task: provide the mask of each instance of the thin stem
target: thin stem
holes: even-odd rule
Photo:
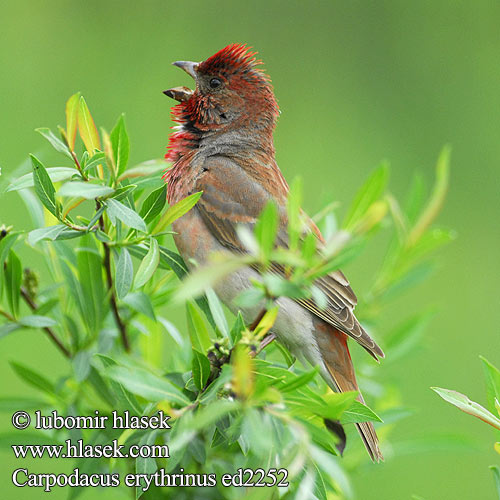
[[[55,332],[49,327],[42,328],[49,337],[56,345],[66,358],[71,359],[73,354],[68,350],[57,336]],[[24,300],[33,312],[37,312],[38,306],[31,297],[28,292],[24,287],[20,287],[21,295]]]
[[[109,245],[105,242],[102,242],[104,250],[103,266],[105,270],[108,289],[110,293],[110,304],[113,315],[118,328],[125,351],[130,352],[130,345],[128,337],[126,325],[122,319],[119,313],[115,291],[113,284],[113,280],[111,268],[111,253]],[[105,230],[104,219],[102,215],[99,219],[99,228],[104,232]],[[98,211],[100,208],[100,202],[96,200],[96,207]]]
[[[9,312],[2,310],[4,309],[0,309],[0,315],[4,316],[7,319],[12,322],[15,322],[15,318],[8,313]]]
[[[264,307],[259,313],[252,323],[253,324],[249,325],[249,330],[253,332],[257,327],[265,315],[267,311],[266,307],[265,309]]]
[[[77,168],[83,179],[87,182],[88,178],[86,174],[81,167],[79,161],[75,152],[71,150],[71,154]]]

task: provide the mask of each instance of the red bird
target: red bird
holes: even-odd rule
[[[173,204],[193,193],[203,191],[202,197],[193,209],[174,223],[175,241],[179,251],[187,263],[192,259],[203,265],[213,252],[246,252],[236,233],[236,226],[242,224],[252,228],[267,202],[272,199],[277,205],[280,218],[278,244],[285,246],[287,241],[287,223],[286,206],[288,186],[275,160],[273,134],[279,111],[269,78],[259,67],[259,63],[245,45],[232,44],[201,63],[182,61],[173,63],[193,77],[196,83],[195,91],[182,86],[170,89],[164,93],[180,102],[172,110],[173,119],[178,123],[178,130],[171,135],[166,158],[175,165],[164,175],[168,185],[168,203]],[[352,312],[358,300],[340,269],[315,282],[328,299],[327,309],[319,309],[312,299],[306,300],[278,299],[279,311],[272,333],[299,359],[318,366],[321,374],[334,391],[359,391],[347,343],[347,337],[352,337],[376,359],[385,355],[360,325]],[[220,299],[235,313],[240,309],[233,302],[237,295],[251,286],[251,280],[260,278],[259,272],[249,267],[223,278],[214,288]],[[371,422],[355,424],[373,461],[382,460],[377,437]],[[241,311],[245,320],[252,323],[262,307],[256,306]],[[310,230],[321,236],[311,220]],[[360,393],[358,399],[364,401]]]

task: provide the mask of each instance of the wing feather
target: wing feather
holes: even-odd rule
[[[196,206],[203,219],[213,234],[222,245],[236,252],[246,252],[239,239],[236,232],[237,224],[244,224],[252,228],[267,202],[274,197],[244,169],[227,157],[215,156],[206,159],[204,173],[198,178],[195,189],[204,193]],[[299,304],[321,319],[353,338],[375,358],[384,357],[384,353],[358,322],[353,312],[357,299],[347,279],[341,271],[337,270],[316,280],[315,284],[324,294],[327,300],[327,306],[322,310],[313,299],[295,299]],[[277,244],[281,246],[287,246],[286,228],[287,224],[285,207],[280,207],[280,227]],[[281,276],[285,276],[285,270],[280,264],[272,263],[270,270]],[[239,189],[227,189],[237,185]]]

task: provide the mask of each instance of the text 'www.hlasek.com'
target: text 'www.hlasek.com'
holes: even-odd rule
[[[96,410],[93,416],[61,416],[55,411],[45,415],[40,411],[35,411],[33,419],[27,411],[16,411],[12,416],[12,425],[17,429],[22,430],[33,427],[44,432],[50,444],[11,444],[15,459],[74,459],[79,465],[69,473],[30,472],[28,467],[19,466],[12,472],[12,483],[18,487],[39,488],[48,493],[55,487],[117,487],[122,484],[145,491],[153,487],[215,487],[218,483],[225,487],[287,487],[288,470],[281,468],[257,469],[238,469],[222,474],[210,473],[189,473],[177,465],[174,472],[168,469],[168,460],[171,459],[169,445],[163,442],[162,434],[170,429],[169,416],[160,411],[153,415],[143,416],[132,415],[127,411],[121,412],[113,411],[110,416],[101,414]],[[120,459],[153,459],[152,463],[160,463],[167,464],[162,468],[154,467],[155,470],[122,474],[115,472],[99,472],[92,470],[92,464],[102,458],[109,459],[111,464]],[[85,442],[82,431],[86,429],[105,429],[110,426],[117,431],[115,440],[100,442],[95,438],[89,443]],[[55,437],[58,430],[68,430],[75,438],[58,441]],[[129,443],[129,438],[136,433],[143,433],[143,438],[137,442]]]

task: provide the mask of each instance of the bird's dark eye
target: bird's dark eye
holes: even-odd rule
[[[217,78],[212,78],[209,83],[211,88],[214,89],[220,87],[222,84],[221,80]]]

